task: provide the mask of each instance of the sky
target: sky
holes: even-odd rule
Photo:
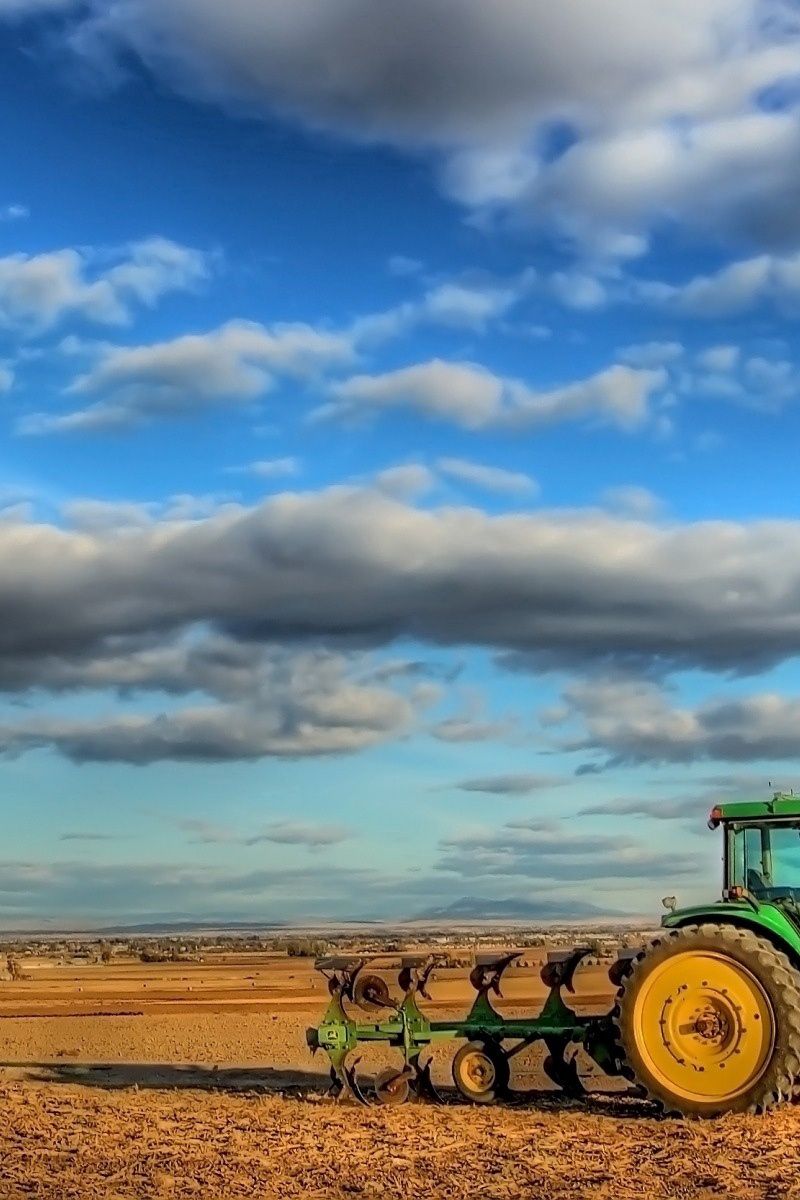
[[[657,915],[665,893],[688,903],[720,894],[720,843],[704,824],[712,803],[791,787],[800,777],[800,525],[796,481],[800,423],[800,5],[780,0],[399,0],[0,0],[0,778],[5,826],[0,868],[0,928],[170,920],[400,919],[459,905],[480,914],[503,902],[546,919]]]

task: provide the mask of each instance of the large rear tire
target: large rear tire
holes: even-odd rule
[[[774,945],[749,929],[728,924],[702,924],[670,930],[639,953],[621,987],[615,1018],[627,1075],[667,1112],[690,1116],[715,1116],[728,1112],[758,1112],[792,1097],[795,1079],[800,1075],[800,973]]]

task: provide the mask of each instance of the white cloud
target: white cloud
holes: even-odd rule
[[[632,366],[648,368],[671,365],[680,359],[685,353],[683,345],[677,342],[651,341],[644,343],[633,344],[623,348],[619,352],[619,356],[622,361]]]
[[[331,386],[332,401],[317,412],[318,417],[354,417],[370,415],[396,407],[408,407],[428,416],[474,430],[491,426],[537,429],[565,421],[595,419],[627,431],[640,427],[648,420],[650,399],[667,380],[664,370],[639,370],[623,365],[614,365],[586,379],[547,391],[535,391],[521,381],[497,376],[484,368],[469,362],[449,362],[438,359],[378,375],[358,375]]]
[[[683,312],[691,315],[711,318],[735,315],[750,311],[763,305],[772,305],[783,313],[794,316],[800,314],[800,254],[784,255],[764,254],[749,259],[736,261],[711,274],[697,276],[668,295],[669,302]]]
[[[769,243],[798,237],[800,217],[791,199],[797,192],[800,137],[795,94],[787,87],[800,71],[797,13],[785,0],[575,0],[565,6],[543,0],[427,0],[327,0],[322,16],[317,0],[234,0],[222,7],[214,0],[123,0],[112,6],[96,1],[80,8],[66,39],[70,49],[112,76],[116,59],[132,53],[180,92],[324,129],[361,141],[391,143],[413,153],[432,150],[439,156],[441,186],[470,207],[514,207],[536,221],[546,220],[594,247],[621,257],[642,252],[648,227],[667,218],[718,233],[732,230]],[[554,155],[547,133],[555,127],[567,130],[566,147]],[[760,97],[773,90],[784,103],[767,108]]]
[[[502,316],[512,307],[519,302],[535,281],[535,272],[527,269],[516,278],[505,282],[489,281],[448,280],[431,286],[417,299],[404,302],[390,309],[358,318],[352,325],[352,334],[357,343],[368,344],[407,334],[419,325],[433,325],[482,333],[492,321]]]
[[[556,272],[550,277],[549,284],[551,291],[561,303],[570,308],[589,311],[604,307],[608,299],[606,287],[598,277],[581,271],[573,270],[565,272]]]
[[[10,391],[13,386],[15,377],[13,370],[7,363],[0,361],[0,393],[4,393]]]
[[[130,665],[134,638],[158,644],[196,629],[224,629],[244,652],[244,668],[250,669],[260,641],[387,645],[403,638],[436,645],[481,645],[525,659],[518,665],[567,667],[609,663],[661,669],[684,667],[745,673],[800,654],[800,523],[791,520],[647,523],[590,509],[584,512],[527,511],[491,516],[473,507],[414,508],[374,488],[338,488],[317,492],[279,494],[255,506],[224,506],[191,520],[156,514],[148,521],[133,520],[123,536],[112,526],[78,530],[47,524],[0,524],[0,689],[36,687],[115,657]],[[487,723],[479,711],[468,710],[462,718],[474,725]]]
[[[732,371],[739,363],[741,356],[741,348],[734,345],[716,345],[698,354],[696,359],[698,366],[705,370],[713,372],[725,372]]]
[[[108,265],[108,255],[85,250],[65,249],[31,256],[19,253],[0,258],[0,324],[30,332],[41,332],[69,316],[103,324],[119,325],[128,322],[133,304],[153,305],[164,293],[174,290],[191,288],[208,276],[207,258],[199,251],[161,238],[151,238],[119,248]]]
[[[650,490],[639,485],[621,485],[605,489],[601,497],[603,503],[613,510],[634,518],[646,519],[651,518],[659,513],[663,507],[663,503],[659,497]]]
[[[297,475],[300,470],[300,461],[295,457],[285,457],[271,460],[257,460],[243,466],[229,468],[230,473],[241,473],[265,479],[284,478]]]
[[[378,472],[374,478],[374,482],[377,487],[389,495],[401,498],[413,498],[423,494],[432,489],[437,482],[434,473],[423,464],[408,463],[395,465]]]
[[[760,355],[745,355],[738,346],[719,346],[697,355],[697,369],[685,372],[675,383],[683,394],[688,396],[728,402],[767,413],[777,413],[796,401],[800,382],[800,371],[794,363],[782,358],[770,358]]]
[[[124,429],[158,418],[185,416],[213,406],[251,403],[271,388],[275,375],[308,381],[325,368],[350,365],[354,357],[351,340],[345,335],[318,330],[305,324],[279,325],[269,328],[254,322],[232,321],[208,333],[185,335],[166,342],[130,347],[105,347],[91,370],[71,383],[68,393],[94,401],[87,406],[62,415],[36,414],[22,419],[21,432],[33,434]]]
[[[504,384],[502,380],[477,365],[433,360],[429,362],[377,375],[358,375],[335,385],[331,388],[334,400],[317,412],[320,417],[366,415],[397,406],[408,406],[422,413],[475,429],[491,424],[496,419],[503,405]]]
[[[491,466],[457,458],[439,458],[436,464],[438,470],[443,474],[457,480],[486,490],[515,495],[535,495],[539,489],[538,483],[528,474]]]
[[[0,221],[6,222],[26,219],[30,214],[28,208],[22,204],[12,203],[4,206],[0,206]]]
[[[670,707],[665,692],[647,681],[617,681],[591,681],[573,685],[568,694],[574,709],[585,720],[586,732],[568,743],[572,749],[601,751],[609,756],[608,764],[696,762],[709,759],[735,762],[793,760],[798,758],[797,730],[800,722],[800,699],[768,693],[741,698],[707,700],[696,708]]]
[[[411,276],[419,274],[423,269],[424,265],[421,260],[400,254],[396,254],[391,256],[388,262],[388,267],[390,274],[401,277]]]
[[[164,760],[210,762],[353,752],[407,732],[413,722],[417,701],[413,695],[353,679],[352,672],[359,662],[323,651],[290,651],[257,643],[249,646],[224,637],[195,638],[182,641],[136,645],[136,639],[93,662],[51,664],[50,686],[56,691],[115,687],[123,696],[146,691],[182,697],[201,690],[216,702],[184,708],[167,708],[157,715],[118,714],[78,720],[43,717],[0,724],[0,753],[20,753],[36,747],[53,747],[75,761],[121,761],[138,764]]]

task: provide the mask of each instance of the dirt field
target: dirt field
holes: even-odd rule
[[[615,1197],[769,1200],[800,1196],[800,1110],[787,1108],[762,1118],[731,1118],[703,1124],[658,1120],[648,1107],[596,1072],[584,1078],[591,1092],[584,1105],[564,1100],[542,1075],[536,1051],[519,1058],[511,1084],[522,1090],[510,1105],[476,1110],[453,1099],[442,1106],[410,1105],[398,1110],[342,1106],[324,1096],[327,1072],[323,1056],[312,1057],[305,1047],[304,1028],[318,1018],[326,998],[307,961],[241,956],[205,964],[80,966],[24,962],[28,980],[0,985],[0,1103],[4,1117],[0,1140],[0,1197],[136,1199],[140,1197],[410,1197]],[[463,970],[439,973],[433,992],[437,1015],[464,1007],[470,994]],[[508,978],[505,1003],[512,1012],[541,1001],[543,992],[536,970],[520,970]],[[604,970],[589,969],[579,975],[578,1006],[602,1010],[611,998]],[[441,1052],[434,1071],[442,1083],[447,1079],[448,1057]],[[383,1061],[377,1052],[361,1064],[367,1076]]]

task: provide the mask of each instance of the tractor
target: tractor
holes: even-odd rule
[[[469,979],[477,992],[468,1014],[458,1020],[435,1021],[424,1012],[429,980],[442,959],[434,955],[402,956],[397,977],[401,996],[396,1000],[374,960],[343,956],[319,960],[316,965],[327,977],[331,1001],[320,1025],[307,1031],[308,1046],[328,1052],[333,1089],[341,1096],[368,1101],[355,1070],[361,1045],[380,1042],[399,1050],[403,1063],[382,1071],[373,1082],[375,1100],[387,1104],[401,1103],[412,1095],[440,1098],[432,1082],[428,1049],[451,1038],[462,1042],[452,1061],[453,1083],[463,1098],[487,1104],[508,1094],[511,1059],[538,1039],[548,1049],[543,1069],[570,1096],[582,1092],[575,1056],[580,1047],[609,1075],[623,1075],[666,1113],[709,1118],[729,1112],[758,1112],[791,1098],[800,1075],[800,798],[777,793],[771,800],[728,803],[712,808],[708,826],[722,829],[724,873],[722,899],[702,906],[671,910],[661,919],[662,932],[645,947],[622,952],[608,973],[617,990],[613,1008],[605,1014],[577,1015],[562,994],[573,991],[573,972],[590,951],[586,946],[550,952],[540,974],[549,992],[539,1014],[511,1018],[499,1012],[492,997],[501,995],[501,976],[520,954],[478,954]],[[360,1020],[358,1010],[374,1020]]]

